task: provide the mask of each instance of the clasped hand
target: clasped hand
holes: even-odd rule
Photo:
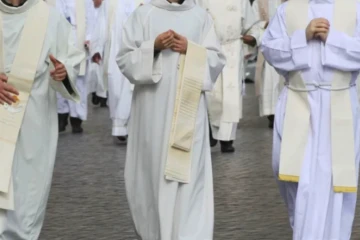
[[[314,39],[316,39],[326,42],[329,32],[330,24],[328,20],[323,18],[315,18],[317,19],[313,19],[309,24],[306,29],[306,38],[308,41]]]
[[[168,30],[157,37],[154,44],[155,50],[159,51],[167,49],[171,49],[175,52],[178,52],[182,54],[186,54],[188,45],[188,41],[187,38],[179,34],[172,30]]]

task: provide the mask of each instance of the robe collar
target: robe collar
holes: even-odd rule
[[[166,0],[152,0],[151,3],[153,5],[159,8],[161,8],[170,11],[186,11],[192,9],[195,5],[195,4],[194,0],[186,0],[181,4],[175,3],[171,3]]]
[[[17,7],[12,6],[9,4],[4,1],[6,0],[0,0],[0,12],[3,12],[9,14],[17,14],[25,12],[28,10],[37,3],[40,1],[38,0],[27,0],[21,5]]]

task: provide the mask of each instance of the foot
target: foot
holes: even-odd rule
[[[103,98],[99,97],[100,101],[100,107],[105,108],[107,107],[107,98]]]
[[[269,116],[268,117],[269,122],[268,127],[271,129],[275,128],[274,127],[274,115],[271,115]]]
[[[215,147],[217,145],[218,141],[216,139],[210,138],[210,145],[211,147]]]
[[[128,136],[117,136],[117,138],[120,142],[122,144],[127,144],[127,142]]]
[[[66,128],[66,127],[68,124],[68,120],[69,114],[65,113],[67,114],[58,114],[58,121],[59,129],[59,133],[64,132],[65,132]]]
[[[100,98],[95,94],[97,93],[92,93],[92,101],[93,105],[98,105],[100,102]]]
[[[82,121],[81,119],[77,118],[75,118],[71,117],[70,120],[72,128],[72,133],[77,134],[78,134],[83,132],[83,128],[81,127]]]
[[[224,153],[231,153],[235,152],[235,148],[233,146],[233,141],[220,141],[221,145],[221,152]]]

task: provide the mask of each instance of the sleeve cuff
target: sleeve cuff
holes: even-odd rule
[[[162,77],[162,68],[161,64],[162,60],[162,54],[160,51],[155,57],[154,53],[156,52],[154,48],[154,41],[150,40],[151,41],[147,41],[143,42],[140,48],[142,52],[143,58],[148,60],[144,61],[145,63],[147,62],[152,63],[147,66],[150,68],[147,72],[151,73],[151,77],[149,82],[142,82],[146,84],[151,83],[155,83],[159,82]]]
[[[308,68],[310,67],[311,57],[311,52],[309,48],[308,47],[308,43],[306,38],[306,34],[305,30],[296,30],[290,39],[290,46],[292,53],[292,59],[296,70]]]

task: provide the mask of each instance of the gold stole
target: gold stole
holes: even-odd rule
[[[78,48],[86,53],[85,46],[86,24],[86,15],[85,10],[86,6],[85,4],[85,0],[76,0],[76,28],[77,36]],[[81,63],[80,67],[79,76],[84,76],[86,71],[86,59]]]
[[[110,56],[111,45],[112,31],[112,27],[117,14],[115,14],[117,10],[119,2],[118,0],[109,0],[109,5],[107,10],[109,15],[107,20],[107,38],[108,40],[105,46],[104,58],[104,62],[103,69],[104,67],[103,74],[104,90],[108,90],[108,72]]]
[[[22,125],[23,119],[35,76],[47,31],[49,14],[49,6],[44,2],[40,1],[39,3],[29,10],[29,13],[22,31],[20,41],[14,61],[10,72],[8,75],[8,83],[12,85],[19,91],[18,102],[10,106],[6,104],[0,107],[0,130],[1,134],[0,141],[0,209],[14,210],[14,204],[12,178],[12,168],[15,151],[19,133]],[[4,27],[1,27],[0,36],[0,71],[5,73],[3,31]],[[0,25],[3,25],[2,20],[3,16],[0,14]]]
[[[202,88],[205,76],[207,65],[207,53],[206,49],[189,41],[186,55],[180,55],[179,65],[178,78],[172,125],[168,147],[168,152],[165,170],[165,178],[169,180],[176,181],[182,183],[189,183],[191,176],[191,162],[193,141],[194,137],[196,120],[200,101]]]
[[[354,134],[353,125],[353,115],[351,107],[350,91],[351,73],[333,69],[333,80],[329,88],[331,91],[331,139],[333,184],[335,192],[356,192],[357,188],[355,159]],[[310,108],[308,98],[309,84],[305,84],[302,78],[301,72],[289,72],[289,77],[288,96],[285,115],[283,133],[280,157],[279,179],[283,181],[298,182],[300,175],[308,138],[310,131]],[[356,28],[356,0],[335,0],[333,28],[352,36]],[[286,13],[286,23],[289,37],[298,29],[306,29],[308,22],[308,2],[301,0],[290,0],[287,6]],[[317,91],[324,91],[320,89]]]

